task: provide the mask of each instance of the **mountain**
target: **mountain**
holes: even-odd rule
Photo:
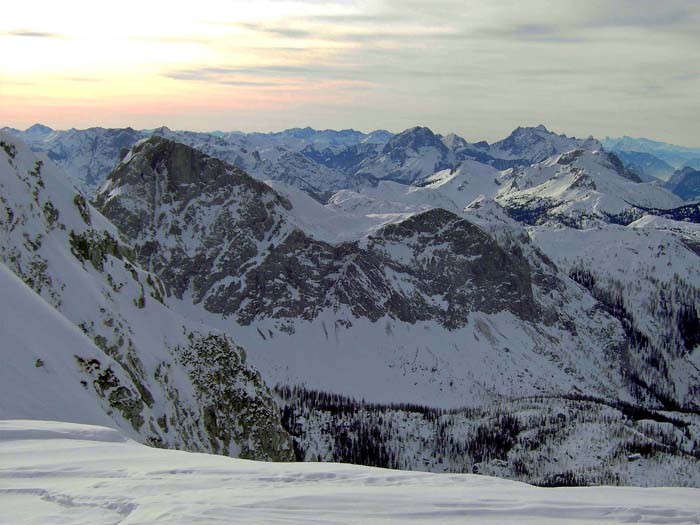
[[[12,336],[27,357],[19,359],[13,346],[2,351],[12,367],[7,384],[24,392],[48,392],[33,375],[60,365],[64,379],[40,377],[69,394],[76,379],[88,384],[80,401],[89,417],[101,418],[140,442],[244,457],[352,462],[385,467],[498,475],[546,486],[581,484],[697,484],[698,458],[700,310],[700,209],[654,184],[645,184],[615,156],[593,143],[530,163],[546,141],[564,149],[566,138],[538,129],[531,149],[525,147],[500,170],[486,143],[469,144],[456,135],[438,136],[426,128],[412,128],[386,142],[328,146],[320,152],[304,143],[316,135],[304,129],[291,133],[300,151],[277,144],[253,144],[246,134],[176,132],[163,128],[152,130],[122,153],[91,204],[67,185],[49,158],[36,156],[10,135],[2,135],[1,261],[24,283],[12,297],[34,293],[78,332],[74,341],[45,313],[38,314],[64,349],[44,357],[35,333]],[[320,166],[313,152],[324,158],[347,159],[352,168],[333,168],[334,172],[360,177],[359,165],[378,170],[322,199],[287,175],[265,183],[247,173],[240,164],[292,166],[299,154]],[[26,402],[0,404],[14,417],[44,417]],[[444,169],[428,174],[442,154],[448,162]],[[59,399],[40,402],[54,411],[65,403]],[[80,349],[79,360],[71,357],[67,344]]]
[[[156,271],[179,298],[189,290],[196,304],[202,302],[209,311],[235,316],[243,325],[264,317],[313,319],[323,307],[346,308],[355,314],[375,320],[385,314],[407,321],[435,319],[447,326],[464,325],[466,312],[474,308],[488,312],[508,309],[528,319],[534,306],[528,290],[529,278],[518,259],[513,260],[482,232],[447,211],[435,209],[378,230],[364,247],[352,242],[336,247],[310,237],[288,216],[292,204],[265,185],[230,166],[180,144],[153,138],[137,146],[112,174],[95,201],[97,206],[116,223],[146,265]],[[394,243],[403,245],[419,232],[436,232],[410,248],[416,255],[446,243],[454,253],[455,282],[436,282],[429,274],[409,267],[403,257],[396,257]],[[508,282],[513,292],[498,297],[467,290],[457,291],[466,281],[483,288]],[[168,244],[162,246],[157,240],[160,230],[169,232]],[[451,304],[449,311],[434,303],[438,294]],[[479,266],[470,264],[473,249],[481,253]],[[230,246],[225,257],[211,246]],[[457,244],[460,237],[473,239],[467,246]],[[391,266],[391,279],[381,267]],[[357,287],[358,276],[366,283],[364,287]],[[405,288],[414,288],[412,296],[406,296]],[[400,279],[402,287],[390,281]]]
[[[457,361],[473,369],[487,348],[506,346],[514,348],[512,358],[498,365],[512,370],[544,336],[561,346],[562,356],[571,351],[561,336],[554,305],[542,291],[550,286],[568,288],[547,264],[514,240],[502,244],[478,227],[448,209],[432,207],[394,219],[385,217],[364,231],[358,227],[359,238],[336,242],[318,238],[316,231],[305,232],[304,214],[313,210],[306,201],[298,208],[291,201],[232,167],[182,145],[154,138],[137,146],[113,172],[97,198],[95,205],[120,228],[143,265],[154,270],[178,299],[202,306],[201,316],[220,327],[219,317],[238,324],[234,332],[261,361],[254,362],[272,384],[291,381],[338,388],[368,396],[374,391],[379,399],[430,399],[438,403],[458,403],[465,398],[460,387],[475,390],[474,380],[457,372]],[[605,323],[585,300],[573,300],[570,323],[581,323],[580,333],[597,339],[591,324]],[[338,381],[336,372],[318,373],[317,367],[337,367],[338,351],[355,361],[354,370],[375,369],[374,378],[359,376]],[[418,356],[404,348],[422,325],[432,328],[421,337],[420,361],[425,360],[433,379],[425,385],[423,366],[404,368]],[[445,347],[444,329],[455,332],[448,339],[472,345],[469,351],[455,356]],[[542,382],[552,383],[535,372],[517,388],[538,391]],[[369,345],[384,348],[379,354],[366,354],[351,350],[359,336]],[[502,336],[492,335],[488,327],[498,318],[510,328],[500,330]],[[388,377],[398,377],[403,377],[391,393],[384,386]],[[571,385],[573,380],[560,370],[554,377]],[[315,353],[329,347],[338,349],[321,358]],[[571,366],[572,371],[600,364],[588,363]],[[289,346],[297,347],[301,357],[291,358]],[[608,390],[610,382],[591,387]],[[336,210],[326,208],[326,215],[342,214]],[[297,364],[316,362],[310,369]]]
[[[335,151],[363,143],[383,144],[391,138],[392,134],[384,130],[376,130],[367,134],[351,129],[339,130],[316,130],[309,127],[288,129],[280,132],[264,133],[253,133],[247,134],[248,140],[257,147],[279,146],[296,151],[300,151],[308,147],[321,151],[327,149]]]
[[[614,152],[623,151],[648,153],[664,161],[676,169],[680,169],[686,166],[692,167],[696,169],[700,169],[700,148],[689,148],[643,138],[634,138],[627,136],[619,138],[613,138],[607,137],[603,140],[603,144],[606,149]]]
[[[644,182],[655,182],[660,180],[665,181],[673,174],[674,170],[672,166],[660,159],[648,153],[631,151],[617,150],[614,152],[627,168],[639,175]]]
[[[456,161],[454,154],[448,149],[439,136],[426,127],[415,127],[406,130],[392,137],[375,156],[368,157],[358,165],[356,173],[365,176],[410,184],[443,169],[454,166]]]
[[[438,207],[451,210],[478,224],[498,239],[527,237],[563,271],[588,289],[605,309],[622,321],[629,342],[641,338],[645,344],[633,343],[632,355],[646,355],[653,366],[639,362],[627,374],[648,376],[639,384],[660,385],[656,395],[669,400],[663,390],[691,404],[697,377],[694,330],[700,286],[697,271],[700,226],[687,221],[698,221],[696,206],[682,206],[665,210],[646,206],[679,205],[680,199],[655,185],[639,183],[608,153],[576,151],[557,155],[540,164],[501,172],[477,162],[463,163],[457,170],[446,170],[430,177],[418,188],[383,181],[375,188],[364,188],[358,192],[344,191],[335,195],[326,206],[347,214],[360,214],[368,219],[381,216],[386,220],[401,220],[407,213]],[[650,310],[661,290],[672,298]],[[514,223],[516,218],[526,229]],[[557,243],[549,242],[556,236]]]
[[[584,139],[578,139],[574,137],[568,137],[562,134],[558,135],[549,131],[545,126],[541,125],[535,127],[518,127],[506,138],[489,146],[487,151],[493,158],[508,160],[520,160],[525,161],[529,164],[540,162],[555,154],[568,152],[575,149],[592,150],[602,149],[601,144],[591,137]]]
[[[655,184],[641,182],[637,175],[626,169],[614,154],[600,151],[573,150],[567,153],[553,156],[545,161],[526,168],[514,168],[504,173],[502,180],[504,187],[498,192],[497,201],[508,210],[514,218],[532,224],[553,220],[583,228],[595,221],[612,222],[631,222],[630,218],[642,214],[644,209],[653,208],[671,209],[683,205],[683,200]]]
[[[700,170],[687,167],[681,170],[677,170],[663,186],[686,201],[696,201],[700,200]]]
[[[369,148],[362,144],[344,149],[304,152],[318,162],[348,174],[358,174],[378,180],[391,180],[406,184],[418,183],[438,171],[457,168],[464,160],[473,160],[502,169],[518,166],[525,166],[542,161],[554,154],[563,153],[575,149],[597,150],[602,148],[599,142],[591,138],[583,140],[555,134],[541,125],[533,128],[517,128],[508,138],[490,145],[486,142],[470,143],[453,133],[444,136],[436,135],[426,127],[414,127],[395,135],[381,148]]]
[[[384,179],[409,184],[419,181],[443,169],[457,167],[463,160],[475,160],[502,169],[537,162],[555,153],[562,153],[575,148],[596,149],[600,145],[591,139],[581,140],[551,133],[543,125],[536,128],[518,128],[506,139],[491,145],[484,142],[472,144],[453,134],[443,137],[424,127],[415,127],[394,135],[381,129],[368,134],[352,130],[315,130],[311,128],[295,128],[276,133],[202,132],[174,131],[164,127],[148,130],[90,128],[86,130],[53,131],[39,124],[24,132],[11,132],[26,141],[36,152],[44,152],[70,176],[73,184],[89,194],[94,194],[111,170],[129,149],[140,140],[155,135],[181,142],[242,169],[259,180],[277,180],[301,189],[324,203],[334,192],[344,189],[355,189]]]
[[[382,132],[376,132],[375,138],[353,130],[340,132],[307,130],[288,130],[284,132],[268,134],[210,133],[183,131],[173,131],[166,127],[140,131],[131,128],[117,129],[93,128],[82,130],[53,131],[37,124],[25,132],[10,132],[29,143],[34,151],[44,153],[69,175],[73,184],[88,194],[93,194],[104,181],[107,175],[133,145],[139,141],[154,135],[184,143],[228,162],[263,180],[278,180],[297,187],[322,201],[339,189],[357,187],[368,182],[364,178],[341,172],[317,162],[313,158],[298,151],[306,145],[310,148],[319,144],[356,144],[368,138],[368,144],[376,144],[382,138]]]
[[[278,407],[258,373],[247,364],[244,351],[227,335],[185,318],[165,306],[166,288],[156,275],[139,267],[130,248],[121,242],[119,232],[64,180],[63,176],[47,157],[38,157],[12,135],[0,134],[0,204],[0,275],[6,300],[2,302],[3,340],[0,351],[4,365],[0,370],[0,414],[4,417],[31,419],[61,416],[64,421],[111,425],[132,438],[151,445],[271,460],[290,460],[293,456],[289,434],[281,427]]]
[[[96,128],[91,128],[84,130],[71,129],[64,131],[57,131],[45,134],[32,134],[25,132],[17,135],[23,140],[36,152],[43,153],[60,167],[70,178],[70,182],[75,186],[90,193],[103,182],[105,176],[132,145],[143,138],[144,134],[131,128],[116,129]]]

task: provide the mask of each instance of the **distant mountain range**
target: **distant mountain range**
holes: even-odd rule
[[[687,201],[700,201],[700,170],[690,167],[686,167],[682,169],[675,171],[664,186],[675,194]]]
[[[390,180],[410,184],[421,180],[442,169],[455,168],[465,160],[475,160],[502,169],[541,161],[552,155],[576,148],[594,149],[602,146],[592,138],[581,140],[551,133],[543,126],[516,129],[508,138],[490,145],[484,141],[472,144],[453,134],[443,137],[424,127],[414,127],[395,135],[381,129],[367,134],[353,130],[315,130],[311,128],[297,128],[271,133],[211,132],[173,131],[166,127],[147,130],[94,128],[57,131],[37,123],[24,131],[4,128],[10,133],[21,138],[36,152],[42,152],[64,169],[76,185],[92,195],[104,181],[108,173],[134,144],[151,136],[160,136],[186,144],[238,167],[260,180],[277,180],[298,188],[323,201],[339,189],[355,188],[382,180]]]
[[[634,138],[626,136],[619,138],[607,137],[601,141],[604,147],[610,151],[627,153],[630,157],[641,154],[634,162],[639,163],[650,162],[649,175],[666,180],[671,174],[664,165],[651,158],[654,157],[675,169],[681,169],[685,167],[700,169],[700,148],[693,148],[678,146],[643,138]]]

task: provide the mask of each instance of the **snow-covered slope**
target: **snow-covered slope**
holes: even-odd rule
[[[114,424],[102,407],[97,397],[80,384],[86,378],[75,362],[75,354],[86,359],[105,359],[104,355],[85,334],[42,299],[0,262],[0,288],[4,294],[0,306],[0,332],[2,339],[0,346],[0,382],[2,389],[0,400],[0,419],[32,418],[107,425]],[[111,366],[115,363],[110,359],[106,359]]]
[[[503,188],[498,192],[497,201],[511,212],[516,219],[529,223],[539,223],[550,220],[583,227],[598,222],[630,222],[627,218],[648,208],[670,209],[683,205],[683,200],[655,184],[641,182],[624,168],[615,156],[603,151],[573,150],[566,153],[552,156],[545,161],[526,168],[514,168],[503,173]]]
[[[627,226],[607,225],[581,230],[565,228],[534,227],[530,231],[536,244],[561,267],[573,275],[588,287],[625,320],[630,336],[638,339],[636,351],[630,354],[631,366],[643,384],[652,385],[661,399],[673,399],[675,403],[697,407],[700,390],[700,345],[698,313],[700,309],[700,258],[697,251],[698,227],[661,218],[648,216]]]
[[[104,424],[106,420],[133,438],[156,445],[270,459],[290,459],[292,453],[286,432],[280,427],[278,410],[260,376],[246,364],[244,351],[223,334],[181,316],[163,305],[165,289],[158,276],[141,269],[113,226],[68,185],[49,158],[39,158],[15,138],[0,133],[0,205],[0,259],[7,296],[3,303],[3,365],[0,389],[3,415],[28,418],[45,417],[53,411],[71,420]],[[9,269],[25,283],[25,287],[7,274]],[[83,412],[87,396],[94,401]]]
[[[545,489],[484,476],[425,474],[337,464],[286,464],[254,462],[207,455],[153,449],[122,439],[109,429],[47,422],[6,421],[0,423],[0,498],[6,523],[42,524],[53,523],[91,524],[146,523],[156,524],[227,523],[472,523],[484,524],[527,523],[549,524],[696,523],[700,520],[700,493],[697,489],[665,488],[649,489],[612,487]]]

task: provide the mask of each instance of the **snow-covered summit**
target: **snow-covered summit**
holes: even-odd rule
[[[651,183],[641,183],[621,165],[617,157],[602,150],[590,150],[576,149],[560,154],[555,154],[544,161],[525,168],[514,168],[505,172],[501,178],[503,186],[498,192],[497,201],[505,207],[513,211],[514,217],[529,223],[559,218],[565,223],[584,225],[594,221],[615,222],[624,221],[627,216],[645,208],[671,209],[683,204],[682,200],[661,187]]]
[[[489,146],[488,153],[495,158],[504,159],[518,159],[534,163],[540,162],[557,153],[563,153],[575,149],[593,150],[602,149],[602,145],[595,138],[580,139],[569,137],[563,134],[559,135],[550,131],[542,124],[535,127],[518,127],[506,138]]]

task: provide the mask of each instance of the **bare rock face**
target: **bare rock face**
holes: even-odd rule
[[[528,321],[538,313],[532,292],[528,262],[519,254],[508,252],[479,227],[441,208],[427,211],[398,224],[386,226],[367,239],[334,245],[314,239],[291,224],[286,213],[292,206],[275,191],[233,167],[186,146],[155,137],[137,145],[111,175],[96,200],[97,207],[116,224],[131,243],[140,262],[157,273],[178,298],[188,291],[209,311],[235,317],[243,325],[262,318],[313,320],[323,309],[348,310],[354,315],[375,321],[385,315],[404,321],[436,320],[449,329],[465,325],[471,311],[495,312],[507,310]]]
[[[201,301],[214,283],[235,273],[258,255],[260,246],[276,237],[283,222],[282,215],[291,205],[267,186],[235,168],[184,145],[158,137],[153,137],[138,145],[117,167],[95,201],[96,206],[117,225],[122,233],[133,242],[140,260],[148,262],[150,268],[160,275],[178,297],[191,286],[196,301]]]
[[[520,253],[506,251],[492,238],[479,227],[443,209],[434,209],[412,217],[401,223],[384,227],[377,236],[370,238],[369,250],[381,257],[384,264],[413,284],[419,295],[424,297],[428,306],[416,313],[416,319],[438,318],[446,327],[460,326],[470,311],[482,311],[488,313],[509,310],[523,319],[532,320],[537,312],[532,291],[529,265]],[[430,304],[430,298],[436,298],[444,305]],[[394,255],[409,249],[408,257]]]

